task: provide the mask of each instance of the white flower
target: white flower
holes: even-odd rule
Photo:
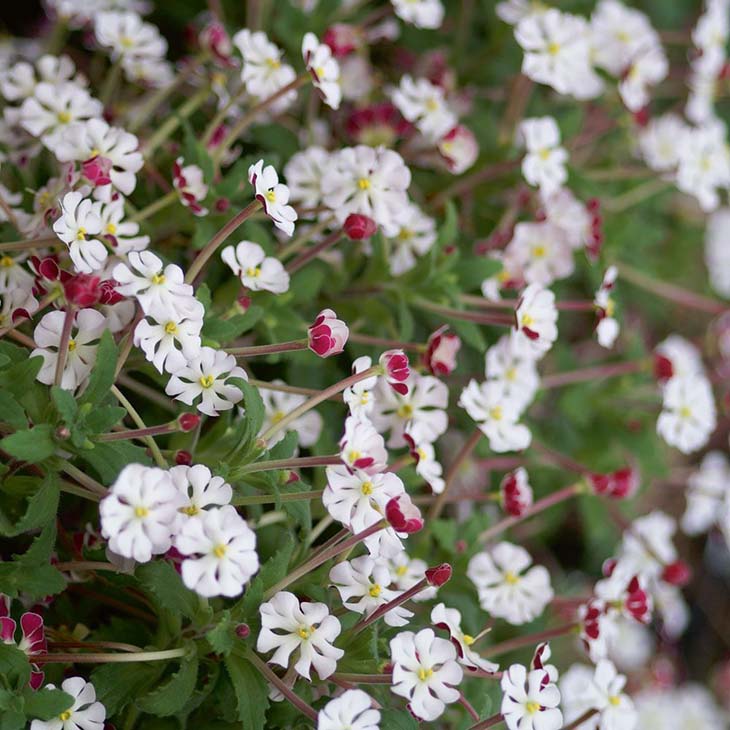
[[[111,127],[104,119],[94,118],[81,122],[77,122],[66,127],[54,151],[60,162],[73,161],[83,162],[98,157],[111,161],[109,175],[112,186],[126,196],[130,195],[136,187],[136,174],[144,164],[143,156],[139,150],[139,142],[136,136],[118,127]]]
[[[412,24],[417,28],[430,29],[439,28],[442,24],[444,13],[444,9],[440,0],[391,0],[395,12],[397,16],[406,22]]]
[[[284,293],[289,290],[290,277],[279,260],[273,257],[266,256],[265,252],[259,244],[249,241],[241,241],[235,247],[231,245],[224,248],[221,254],[221,258],[232,270],[235,275],[239,277],[243,286],[253,291],[270,291],[276,294]]]
[[[722,512],[722,504],[727,500],[730,493],[730,465],[726,456],[722,452],[713,451],[706,454],[703,458],[699,468],[690,475],[687,481],[686,500],[686,508],[681,520],[681,528],[687,535],[695,535],[705,532],[713,526]]]
[[[668,444],[677,448],[683,453],[691,453],[703,447],[708,441],[716,426],[716,409],[712,389],[708,380],[701,376],[689,377],[674,376],[666,383],[663,393],[663,409],[657,421],[656,431]]]
[[[372,423],[360,417],[349,416],[345,422],[345,432],[340,441],[340,456],[344,464],[351,469],[359,469],[369,474],[375,474],[384,470],[387,463],[387,453],[383,437],[378,433]]]
[[[203,305],[196,301],[199,306],[186,313],[170,315],[165,311],[158,313],[153,309],[150,319],[142,319],[134,330],[134,344],[145,352],[145,357],[161,374],[167,368],[176,367],[179,361],[174,355],[179,352],[186,360],[195,358],[199,354],[201,346],[200,332],[203,324]]]
[[[519,124],[518,137],[527,150],[522,162],[522,172],[525,179],[530,185],[538,186],[542,194],[547,195],[557,191],[567,179],[565,164],[568,158],[568,153],[560,144],[560,132],[556,120],[552,117],[547,116],[543,117],[525,119]]]
[[[126,78],[131,82],[136,82],[152,88],[161,88],[167,86],[173,82],[175,78],[175,74],[173,66],[168,62],[163,59],[158,59],[143,57],[125,55],[122,59],[122,65]]]
[[[510,730],[557,730],[563,726],[563,716],[558,707],[560,700],[560,692],[545,669],[534,669],[528,672],[524,666],[514,663],[504,673],[500,682],[503,693],[501,710],[505,723]]]
[[[590,48],[588,23],[582,18],[552,8],[542,13],[531,14],[521,20],[515,28],[515,38],[525,52],[522,65],[522,72],[536,82],[549,85],[561,94],[570,94],[582,99],[594,97],[600,93],[602,85],[590,66]]]
[[[314,87],[318,89],[325,103],[333,109],[338,109],[341,101],[342,95],[340,84],[340,71],[338,62],[333,56],[330,47],[324,43],[320,43],[315,34],[309,32],[304,35],[302,46],[302,53],[306,68],[312,77]]]
[[[504,390],[505,395],[521,413],[532,403],[539,387],[540,381],[536,365],[536,361],[516,348],[514,338],[508,334],[501,337],[496,343],[487,350],[485,357],[485,375],[487,380],[499,383]]]
[[[42,82],[36,86],[33,96],[26,99],[20,108],[19,124],[33,136],[39,137],[44,145],[53,152],[62,140],[64,129],[73,123],[91,118],[100,117],[103,111],[102,103],[91,97],[87,90],[72,82],[65,82],[58,84]]]
[[[410,172],[399,154],[383,147],[373,148],[362,144],[352,148],[344,148],[333,155],[331,172],[321,181],[325,204],[331,208],[341,223],[353,212],[368,216],[381,226],[396,226],[408,200],[406,192],[411,180]]]
[[[548,221],[534,223],[520,222],[515,225],[512,239],[505,250],[505,255],[521,270],[524,281],[528,284],[536,283],[546,287],[556,280],[566,278],[574,272],[573,250],[563,230]]]
[[[677,558],[677,552],[673,542],[673,536],[676,530],[676,522],[672,517],[661,511],[656,510],[633,521],[629,529],[624,532],[622,541],[618,554],[618,559],[624,570],[637,574],[642,574],[648,578],[655,578],[661,576],[665,565],[673,563]]]
[[[487,436],[491,449],[499,453],[527,448],[531,441],[531,433],[525,425],[517,422],[521,414],[520,403],[509,397],[503,385],[499,382],[492,380],[479,384],[472,379],[460,395],[458,403],[477,423],[480,430]]]
[[[428,568],[427,562],[418,558],[412,558],[402,549],[389,558],[389,564],[396,588],[402,591],[408,590],[421,581],[425,576],[425,572]],[[438,588],[434,586],[428,586],[411,599],[415,602],[421,602],[433,599],[437,594]]]
[[[183,555],[190,556],[182,562],[181,571],[184,584],[190,589],[205,597],[221,596],[232,597],[242,594],[245,585],[258,570],[259,562],[256,550],[256,536],[233,506],[228,505],[203,511],[198,518],[187,520],[175,538],[175,546]]]
[[[192,164],[185,166],[183,157],[177,157],[173,167],[173,184],[179,195],[181,203],[195,215],[199,217],[207,215],[208,209],[199,204],[207,197],[209,187],[205,184],[203,170],[197,165]]]
[[[70,708],[62,712],[58,717],[46,721],[35,719],[30,723],[30,730],[103,730],[106,713],[106,707],[100,702],[96,701],[96,694],[94,686],[81,677],[70,677],[62,682],[60,689],[73,698],[73,703]],[[56,689],[56,685],[48,684],[44,688],[51,690]]]
[[[652,118],[644,129],[639,132],[639,149],[645,162],[652,170],[665,171],[675,168],[678,163],[682,141],[689,130],[686,124],[677,114],[668,113]]]
[[[497,251],[491,251],[487,253],[487,257],[499,262],[502,268],[495,274],[483,280],[480,287],[482,294],[487,300],[496,302],[502,300],[501,291],[505,288],[515,288],[520,286],[524,283],[522,279],[522,272],[520,267],[513,256],[509,256],[502,250]]]
[[[34,285],[34,277],[22,264],[28,257],[29,253],[22,253],[12,256],[4,252],[0,257],[0,292],[6,293],[12,290],[23,290],[23,292],[30,293]],[[0,322],[0,329],[4,326]],[[0,189],[0,196],[2,192]]]
[[[375,406],[371,416],[372,423],[379,432],[384,433],[390,431],[390,437],[387,443],[388,448],[397,448],[406,445],[404,434],[406,429],[413,440],[420,441],[433,442],[446,431],[448,424],[446,409],[448,405],[448,386],[438,378],[413,372],[405,382],[409,391],[404,395],[397,394],[382,378],[378,383],[375,392]]]
[[[265,408],[265,418],[261,430],[263,432],[273,425],[279,422],[286,414],[299,406],[307,400],[306,396],[273,390],[262,389],[261,395]],[[319,439],[323,425],[322,416],[315,410],[310,410],[288,425],[286,429],[297,432],[300,447],[308,448],[314,445]],[[268,442],[270,447],[279,442],[286,435],[286,431],[278,431]],[[272,381],[272,385],[284,385],[283,381],[276,379]]]
[[[322,201],[322,182],[325,176],[330,172],[331,156],[327,150],[316,146],[310,146],[304,150],[296,153],[289,159],[284,168],[284,174],[289,190],[291,201],[301,203],[304,208],[316,208]]]
[[[124,200],[121,196],[103,205],[100,214],[102,225],[101,235],[111,243],[116,255],[125,255],[132,252],[145,250],[151,241],[148,235],[138,236],[139,224],[133,221],[124,221],[125,211]]]
[[[173,373],[165,389],[166,393],[190,406],[198,398],[202,398],[197,406],[198,410],[210,416],[217,416],[219,412],[232,409],[243,397],[239,388],[227,382],[229,378],[248,379],[244,370],[236,365],[235,357],[221,350],[216,350],[210,347],[202,347],[197,355],[186,362],[181,357],[178,367],[167,362]]]
[[[502,618],[514,625],[527,623],[540,616],[553,597],[548,570],[542,566],[531,566],[532,560],[525,548],[505,542],[500,542],[491,549],[478,553],[469,561],[467,575],[477,588],[481,607],[496,618]]]
[[[158,468],[148,467],[138,464],[130,464],[121,471],[110,489],[109,495],[102,500],[99,507],[101,520],[102,535],[109,539],[109,548],[115,553],[142,563],[150,560],[153,554],[163,554],[171,547],[173,529],[176,522],[181,499],[168,472]]]
[[[446,103],[444,92],[442,88],[433,84],[425,78],[414,79],[407,74],[401,77],[399,86],[390,92],[391,99],[406,120],[412,122],[428,141],[435,143],[444,136],[455,126],[457,119]]]
[[[655,352],[667,359],[672,365],[672,375],[676,377],[705,376],[705,371],[700,352],[697,347],[680,335],[672,334],[656,346]]]
[[[94,32],[98,43],[102,46],[110,49],[112,59],[116,60],[129,57],[139,60],[151,59],[156,60],[165,56],[167,49],[167,42],[161,35],[157,27],[149,23],[145,23],[137,13],[131,12],[118,12],[111,11],[98,13],[94,18]]]
[[[101,210],[101,202],[94,202],[88,198],[84,198],[80,192],[71,192],[66,194],[61,202],[62,215],[53,223],[53,229],[57,236],[68,246],[70,255],[75,268],[78,272],[88,274],[103,268],[108,256],[108,252],[106,246],[94,237],[100,234],[102,229]]]
[[[160,317],[164,311],[172,318],[193,314],[198,310],[198,303],[193,296],[193,286],[184,283],[184,275],[179,266],[172,264],[164,266],[162,261],[150,251],[132,252],[128,255],[129,263],[136,274],[124,263],[116,264],[111,275],[120,284],[116,288],[120,294],[136,297],[145,314],[155,312],[156,317]]]
[[[275,45],[269,41],[265,33],[260,31],[254,32],[244,28],[233,36],[232,41],[241,53],[243,60],[241,79],[248,93],[255,97],[269,97],[293,81],[297,77],[294,68],[281,62],[282,51]],[[293,89],[275,104],[274,111],[278,113],[287,108],[296,98],[296,93]]]
[[[657,84],[667,76],[669,66],[668,61],[661,46],[655,45],[643,50],[634,58],[619,84],[618,89],[623,102],[630,111],[637,112],[650,102],[649,87]]]
[[[356,689],[345,690],[339,697],[329,701],[318,714],[317,721],[317,730],[379,730],[380,712],[372,707],[372,700],[364,691]]]
[[[408,429],[405,434],[406,440],[410,439],[414,442],[410,445],[411,455],[416,459],[415,468],[416,472],[429,486],[434,494],[442,493],[445,487],[445,482],[443,478],[443,468],[440,462],[436,458],[435,450],[433,444],[425,440],[417,441],[411,437]]]
[[[392,247],[388,257],[390,271],[393,276],[400,276],[415,267],[418,257],[423,256],[432,248],[437,237],[435,220],[427,215],[415,204],[409,201],[399,214],[394,222],[384,228],[384,233],[390,240]]]
[[[463,125],[458,124],[438,141],[437,146],[439,152],[443,158],[449,171],[458,176],[473,166],[479,156],[479,145],[473,132]]]
[[[275,169],[272,165],[263,166],[263,159],[250,166],[248,172],[248,180],[254,187],[256,199],[262,203],[265,212],[272,220],[277,228],[283,231],[286,235],[291,236],[294,231],[294,223],[297,219],[297,213],[291,206],[287,205],[289,198],[289,190],[286,185],[279,183],[279,179]]]
[[[34,94],[37,83],[42,82],[57,84],[72,80],[76,71],[75,65],[68,55],[56,56],[47,54],[40,57],[36,62],[34,66],[24,61],[18,61],[0,73],[0,94],[9,102],[21,102]],[[82,76],[77,76],[75,81],[79,86],[84,85],[85,81]]]
[[[416,633],[403,631],[390,641],[391,661],[393,665],[393,679],[392,692],[409,700],[409,707],[412,713],[423,721],[432,721],[440,717],[447,705],[459,699],[460,694],[456,687],[462,681],[463,671],[456,660],[457,656],[456,648],[449,641],[436,637],[433,629],[427,628]]]
[[[615,303],[611,295],[618,273],[616,266],[609,266],[605,273],[600,287],[596,293],[594,300],[594,305],[597,309],[599,320],[596,329],[597,338],[600,345],[605,348],[612,348],[620,330],[619,322],[614,318],[615,308]]]
[[[391,575],[388,566],[381,561],[376,562],[371,557],[362,556],[349,561],[340,562],[330,570],[329,579],[336,587],[345,607],[352,611],[369,616],[382,605],[391,601],[397,597],[399,593],[388,588],[391,582]],[[404,626],[414,614],[402,606],[398,606],[384,614],[384,622],[390,626]]]
[[[208,467],[201,464],[191,466],[180,465],[173,467],[169,470],[169,475],[180,496],[179,512],[176,531],[189,520],[199,518],[208,507],[216,507],[228,505],[232,497],[232,488],[221,476],[213,476]]]
[[[677,187],[682,191],[695,196],[704,211],[714,210],[719,204],[718,188],[727,187],[730,183],[730,152],[727,145],[725,125],[718,121],[699,127],[689,129],[679,143],[679,162],[676,180]]]
[[[543,4],[540,0],[504,0],[496,5],[495,11],[498,17],[503,21],[514,26],[525,17],[547,11],[548,6]]]
[[[344,654],[343,650],[337,648],[332,644],[341,631],[340,621],[335,617],[330,615],[327,604],[304,602],[300,605],[299,600],[291,592],[281,591],[274,595],[270,601],[261,604],[260,609],[262,627],[258,637],[256,648],[261,653],[275,650],[269,661],[284,668],[288,667],[292,653],[296,651],[298,655],[293,667],[299,675],[309,679],[312,665],[321,679],[326,679],[335,671],[337,662]]]
[[[726,298],[730,297],[730,252],[727,245],[727,232],[730,228],[730,208],[725,207],[719,209],[711,214],[708,219],[705,235],[705,261],[711,285],[716,292]]]
[[[482,658],[478,653],[471,648],[475,640],[473,636],[464,633],[461,628],[461,614],[457,609],[449,608],[443,603],[439,603],[432,610],[430,617],[431,623],[437,627],[448,631],[450,639],[457,650],[457,660],[464,666],[470,669],[493,673],[498,671],[499,666],[493,662]]]
[[[543,357],[552,346],[558,335],[557,323],[558,313],[553,292],[537,284],[531,284],[522,293],[516,310],[515,345],[520,351],[537,359]]]
[[[552,224],[561,230],[566,240],[573,249],[578,249],[586,245],[591,233],[591,217],[585,205],[575,197],[569,188],[564,187],[549,195],[541,195],[544,212],[546,221]]]
[[[374,398],[372,392],[378,381],[377,375],[372,376],[359,381],[343,391],[343,400],[348,405],[351,415],[356,416],[364,416],[368,418],[374,407]],[[352,367],[352,373],[357,374],[366,370],[372,366],[372,359],[368,356],[362,356],[353,361]]]
[[[93,309],[82,309],[75,312],[68,343],[67,354],[60,386],[65,390],[74,391],[85,382],[90,374],[96,360],[98,341],[106,326],[105,316]],[[37,346],[31,353],[30,357],[41,356],[44,362],[37,376],[38,381],[48,385],[53,384],[65,317],[65,311],[52,311],[43,316],[34,331],[34,340]]]

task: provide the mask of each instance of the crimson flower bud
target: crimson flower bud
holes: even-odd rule
[[[225,197],[221,197],[216,200],[213,207],[216,213],[223,213],[227,211],[230,207],[230,200]]]
[[[236,300],[238,305],[244,313],[248,310],[251,305],[252,301],[250,296],[246,295],[241,295]]]
[[[178,426],[181,431],[186,432],[192,431],[193,429],[197,427],[200,421],[200,417],[196,414],[192,413],[182,413],[178,419]]]
[[[369,238],[377,231],[377,225],[373,219],[363,215],[354,213],[349,215],[344,222],[343,229],[346,235],[352,240],[360,240]]]
[[[674,372],[672,361],[668,358],[658,353],[654,353],[653,369],[655,378],[660,382],[664,382],[668,380],[673,376]]]
[[[384,368],[386,380],[394,391],[401,395],[405,395],[410,391],[406,382],[410,376],[410,371],[408,357],[402,350],[388,350],[381,355],[379,359],[379,364]]]
[[[250,629],[249,625],[245,623],[241,623],[236,626],[235,632],[238,637],[242,639],[246,639],[250,634]]]
[[[426,569],[425,574],[426,579],[430,586],[439,587],[449,581],[452,575],[452,568],[450,564],[446,563],[439,564],[441,565]]]
[[[319,356],[323,358],[338,354],[342,352],[349,336],[349,329],[345,323],[337,318],[336,313],[330,309],[325,309],[320,312],[312,325],[308,328],[309,338],[308,348]]]
[[[506,474],[501,483],[500,490],[503,508],[509,514],[516,517],[522,516],[533,503],[533,492],[528,480],[528,473],[522,466],[512,472]]]
[[[99,300],[100,304],[109,304],[107,305],[115,304],[125,299],[126,298],[115,289],[120,283],[112,279],[108,279],[101,282],[99,286],[100,293]]]
[[[222,66],[231,67],[235,65],[232,59],[232,54],[233,50],[231,41],[223,25],[218,21],[213,21],[206,25],[200,33],[198,38],[201,48],[209,51]]]
[[[633,118],[636,124],[641,127],[646,127],[650,120],[650,114],[649,107],[645,106],[633,114]]]
[[[608,474],[590,474],[588,478],[595,493],[601,495],[616,499],[622,499],[633,495],[638,486],[638,473],[633,469],[629,467],[625,467]]]
[[[638,577],[634,576],[630,581],[626,589],[625,608],[637,622],[648,623],[651,617],[651,607],[650,600],[646,592],[642,587]]]
[[[682,587],[688,584],[692,576],[692,572],[688,564],[682,560],[678,560],[665,566],[662,575],[662,579],[666,582],[679,587]]]
[[[87,160],[82,163],[82,174],[95,186],[102,186],[111,184],[111,179],[110,175],[113,165],[111,159],[98,155]]]
[[[458,335],[447,332],[448,326],[444,326],[430,335],[427,344],[427,349],[423,357],[423,361],[429,371],[434,375],[439,375],[443,376],[448,375],[456,368],[456,356],[461,346],[461,341]]]
[[[187,451],[183,450],[179,450],[175,455],[175,461],[177,465],[181,465],[188,466],[192,465],[192,455]]]
[[[418,508],[411,500],[407,494],[401,494],[388,501],[385,512],[386,518],[390,524],[397,532],[409,534],[420,531],[424,525],[424,521]]]
[[[88,307],[97,303],[100,299],[101,294],[100,285],[100,277],[84,274],[78,274],[63,283],[65,296],[68,302],[83,307]]]

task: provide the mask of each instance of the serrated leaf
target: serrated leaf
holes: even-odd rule
[[[79,458],[83,460],[92,466],[103,484],[109,484],[113,482],[121,470],[129,463],[139,463],[147,465],[151,464],[151,460],[145,449],[126,441],[112,441],[110,442],[95,442],[93,449],[84,449],[79,452]]]
[[[163,609],[175,615],[194,619],[200,611],[200,604],[196,594],[185,587],[181,578],[169,562],[162,561],[156,561],[137,566],[135,574],[143,588],[150,593]]]
[[[81,402],[85,404],[97,404],[108,394],[114,382],[118,350],[112,334],[108,329],[101,334],[94,366],[87,386],[82,395]]]
[[[36,690],[26,687],[23,693],[24,701],[24,709],[28,717],[43,720],[50,720],[56,718],[63,712],[71,707],[74,702],[74,698],[67,693],[59,689],[50,689],[46,687]]]
[[[233,686],[237,700],[238,718],[241,722],[243,730],[260,730],[265,727],[266,711],[269,705],[268,690],[268,685],[261,675],[249,661],[232,653],[224,661],[227,672]]]
[[[33,428],[18,431],[0,440],[0,448],[15,458],[30,463],[37,463],[53,455],[56,450],[56,444],[53,438],[53,427],[49,424],[41,424]]]
[[[24,652],[22,651],[13,644],[7,644],[0,642],[0,675],[16,688],[21,688],[28,682],[30,675],[30,665]]]
[[[6,391],[0,391],[0,419],[11,426],[16,429],[23,429],[27,428],[28,420],[24,410],[12,394]]]
[[[98,407],[91,411],[84,419],[83,424],[91,434],[100,434],[108,431],[124,417],[127,411],[124,408],[116,406],[106,406],[104,407]]]
[[[392,709],[381,710],[380,730],[418,730],[419,726],[418,723],[409,712],[405,709],[396,710]]]
[[[78,410],[78,406],[71,392],[54,385],[51,389],[51,397],[56,408],[61,418],[66,424],[71,425],[75,420]]]
[[[216,626],[206,633],[206,639],[215,653],[226,655],[231,652],[235,644],[235,623],[231,617],[231,611],[225,610],[220,616],[220,618]]]
[[[174,715],[182,709],[195,689],[198,672],[198,656],[193,650],[182,658],[179,669],[164,683],[137,702],[137,707],[144,712],[163,717]]]
[[[17,523],[13,524],[5,516],[0,507],[0,535],[10,537],[42,527],[56,518],[60,493],[57,479],[54,475],[50,475],[41,482],[38,489],[29,500],[24,514]]]
[[[13,365],[4,371],[2,380],[4,388],[15,396],[21,402],[24,395],[33,384],[44,362],[42,356],[36,356],[24,360]]]
[[[94,669],[91,675],[91,681],[95,688],[98,700],[105,706],[108,717],[116,714],[131,702],[144,693],[158,680],[164,668],[159,662],[144,662],[140,663],[124,664],[110,663]]]

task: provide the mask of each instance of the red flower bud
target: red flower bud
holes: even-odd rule
[[[424,521],[418,508],[411,500],[407,494],[402,494],[388,501],[385,512],[386,518],[393,528],[398,532],[410,534],[421,530],[424,525]]]
[[[111,180],[110,173],[113,167],[112,161],[105,157],[98,155],[87,160],[82,163],[82,171],[84,176],[95,186],[102,186],[111,184]]]
[[[369,238],[377,231],[377,225],[373,219],[363,215],[353,213],[349,215],[344,222],[343,229],[346,235],[352,240],[360,240]]]
[[[633,495],[637,489],[639,481],[637,472],[630,467],[626,467],[607,474],[590,474],[588,478],[595,493],[601,495],[616,499],[622,499]]]
[[[346,324],[337,318],[336,313],[330,309],[325,309],[320,312],[312,325],[308,328],[309,338],[308,348],[319,356],[323,358],[338,354],[342,352],[349,336],[349,330]]]
[[[221,197],[216,200],[213,207],[216,213],[224,213],[229,209],[231,204],[229,199],[225,197]]]
[[[186,432],[191,431],[197,427],[200,421],[200,416],[193,413],[182,413],[178,419],[178,426],[181,431]]]
[[[525,512],[533,503],[533,494],[531,486],[529,485],[527,472],[522,466],[514,471],[507,474],[503,479],[500,486],[501,497],[504,510],[509,514],[516,517],[522,516]]]
[[[175,461],[177,465],[181,465],[188,466],[192,465],[192,455],[187,451],[183,450],[179,450],[175,455]]]
[[[238,637],[242,639],[246,639],[250,634],[250,629],[249,625],[245,623],[241,623],[236,626],[235,632]]]
[[[669,584],[682,587],[688,584],[692,577],[692,571],[688,564],[682,560],[678,560],[665,566],[662,575],[662,579]]]
[[[386,380],[396,393],[402,395],[406,395],[409,389],[406,382],[410,376],[410,371],[408,357],[402,350],[388,350],[381,355],[379,359],[379,364],[384,368]]]
[[[425,577],[430,586],[439,587],[443,585],[449,581],[452,575],[452,566],[446,562],[439,565],[425,570]]]
[[[110,305],[115,304],[125,299],[125,297],[116,290],[116,286],[120,283],[112,279],[101,281],[99,287],[100,292],[99,301],[101,304]]]
[[[432,374],[444,376],[450,374],[456,367],[456,356],[461,346],[461,341],[457,334],[445,332],[449,326],[445,326],[430,335],[427,344],[427,349],[423,356],[423,362]]]
[[[78,274],[63,283],[65,296],[68,302],[81,307],[88,307],[94,305],[99,301],[101,296],[100,281],[100,277],[84,274]]]
[[[664,382],[668,380],[673,376],[674,372],[672,361],[668,358],[658,353],[654,353],[653,369],[655,378],[660,382]]]

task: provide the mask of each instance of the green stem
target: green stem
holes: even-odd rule
[[[100,100],[105,108],[108,107],[121,76],[122,70],[121,58],[116,60],[106,74],[103,86],[100,92]]]
[[[63,461],[60,467],[61,471],[62,471],[85,487],[90,491],[103,497],[107,495],[108,491],[104,486],[67,461]]]
[[[322,466],[337,465],[342,463],[339,454],[321,456],[299,457],[285,459],[256,462],[245,465],[237,472],[242,475],[256,472],[287,469],[308,468]]]
[[[44,247],[48,247],[54,245],[61,246],[62,242],[55,236],[49,236],[28,240],[20,240],[0,243],[0,253],[19,251]]]
[[[233,355],[237,357],[250,357],[262,355],[276,354],[284,352],[302,350],[307,349],[309,340],[303,339],[274,344],[234,348],[225,348],[225,352]]]
[[[141,429],[147,430],[147,426],[142,419],[131,403],[117,387],[116,385],[111,385],[111,391],[114,396],[125,409],[135,424]],[[154,439],[150,436],[145,436],[141,438],[147,445],[151,452],[155,461],[160,468],[167,469],[168,465],[166,461]]]
[[[178,191],[173,189],[144,208],[139,211],[129,218],[130,221],[135,222],[140,222],[152,216],[156,213],[165,208],[179,199]]]
[[[326,230],[335,219],[333,215],[322,219],[309,229],[295,238],[286,246],[278,252],[278,258],[282,260],[296,252],[305,244],[314,237]]]
[[[288,493],[277,495],[254,495],[250,496],[234,497],[230,503],[236,506],[243,506],[269,504],[274,504],[279,502],[308,501],[322,498],[323,490],[314,490],[312,491]]]
[[[143,151],[146,157],[152,156],[150,155],[175,132],[182,122],[194,113],[210,96],[210,88],[206,86],[191,97],[180,108],[177,113],[167,119],[159,129],[147,142],[144,146]]]
[[[100,496],[83,488],[69,482],[62,480],[59,484],[61,491],[86,499],[90,501],[99,502],[100,500]]]
[[[124,654],[104,653],[57,653],[33,656],[33,662],[38,664],[57,663],[120,663],[141,662],[162,661],[182,657],[188,653],[188,649],[184,647],[160,651],[129,652]]]

